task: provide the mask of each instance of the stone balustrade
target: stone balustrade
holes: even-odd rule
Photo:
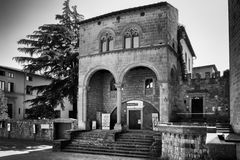
[[[163,133],[162,134],[162,158],[164,158],[172,160],[190,160],[208,159],[208,150],[205,143],[206,139],[207,127],[201,126],[189,126],[173,125],[159,124],[158,126],[158,130]]]

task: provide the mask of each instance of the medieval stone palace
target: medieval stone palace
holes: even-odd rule
[[[190,111],[203,114],[209,111],[214,112],[213,107],[204,107],[205,102],[209,92],[202,88],[197,85],[192,86],[189,81],[189,88],[196,86],[194,91],[188,94],[187,87],[183,88],[183,79],[191,79],[193,71],[193,58],[195,54],[185,29],[178,21],[178,10],[166,2],[159,3],[117,11],[89,19],[80,22],[79,78],[78,117],[78,127],[81,129],[87,129],[92,126],[92,121],[96,121],[98,129],[102,127],[102,113],[110,113],[110,128],[118,130],[127,129],[152,129],[152,117],[156,118],[162,123],[167,123],[175,118],[176,110],[185,113]],[[204,83],[209,83],[209,79],[215,78],[219,78],[219,74],[216,69],[213,73],[207,71]],[[197,108],[191,107],[194,102]],[[213,79],[214,83],[219,81]]]

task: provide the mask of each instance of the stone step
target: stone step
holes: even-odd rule
[[[68,150],[73,150],[81,152],[82,151],[96,152],[109,153],[118,153],[128,155],[140,155],[149,156],[150,154],[150,150],[146,151],[138,151],[130,150],[114,149],[105,148],[97,147],[81,147],[67,146],[67,147],[63,149],[63,151]]]
[[[115,143],[123,145],[133,145],[138,146],[136,145],[141,146],[151,146],[152,144],[152,142],[136,142],[122,141],[116,141]]]
[[[135,151],[148,152],[150,151],[150,147],[144,146],[137,146],[139,147],[133,146],[135,147],[129,146],[123,146],[116,144],[112,144],[96,145],[89,145],[81,144],[77,144],[71,143],[73,144],[69,144],[66,148],[72,147],[73,148],[87,148],[94,149],[92,148],[97,149],[110,150],[117,151],[115,150],[128,151]]]
[[[153,138],[145,138],[147,139],[135,138],[123,136],[118,137],[116,138],[116,142],[134,143],[135,143],[146,144],[144,143],[148,144],[153,142]],[[103,140],[102,136],[101,138],[87,137],[76,137],[75,136],[74,141],[85,142],[85,141],[87,142],[92,140],[93,141],[101,141]]]
[[[113,143],[110,143],[104,142],[105,145],[109,145],[120,146],[129,148],[130,147],[135,148],[140,147],[145,148],[143,147],[148,148],[153,144],[151,143],[139,143],[141,142],[135,143],[137,142],[133,143],[125,142],[121,141],[117,141]],[[69,144],[82,145],[97,145],[97,144],[96,142],[90,141],[78,141],[74,140]],[[104,144],[102,143],[98,143],[100,145]]]
[[[77,135],[75,135],[70,144],[67,145],[63,150],[63,151],[74,152],[85,153],[96,154],[117,155],[119,156],[136,157],[148,158],[152,156],[151,155],[152,145],[154,141],[153,136],[155,135],[154,132],[144,131],[130,131],[123,133],[117,133],[115,136],[116,141],[114,142],[110,142],[106,141],[106,136],[113,133],[107,132],[95,131],[91,131],[89,132],[82,132]],[[157,148],[159,149],[160,151],[161,146]]]
[[[134,139],[153,139],[153,136],[149,135],[141,135],[127,134],[121,134],[123,135],[119,135],[118,138]]]
[[[104,142],[105,145],[109,145],[109,146],[111,145],[116,146],[131,147],[135,148],[140,147],[144,147],[149,148],[147,147],[151,146],[152,143],[132,143],[119,141],[115,141],[117,142],[111,143]],[[95,145],[96,143],[97,142],[85,141],[71,140],[73,141],[69,144],[82,145]]]
[[[230,129],[217,129],[216,132],[219,133],[232,133],[232,130]]]
[[[131,137],[124,136],[120,136],[115,139],[120,140],[126,140],[139,141],[153,141],[153,138],[151,137],[152,138],[148,137],[150,138],[145,138]]]
[[[232,128],[230,124],[228,123],[216,123],[216,132],[219,133],[232,133]]]
[[[69,149],[65,149],[62,151],[69,152],[81,153],[92,154],[106,155],[117,156],[131,157],[142,158],[151,158],[151,156],[150,155],[134,154],[128,154],[116,152],[105,152],[97,151],[81,150]]]

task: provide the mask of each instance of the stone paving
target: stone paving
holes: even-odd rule
[[[24,140],[6,139],[1,139],[0,137],[0,160],[142,160],[144,159],[136,158],[123,157],[113,156],[98,155],[82,154],[77,153],[57,152],[52,152],[51,147],[52,149],[52,147],[51,143],[43,142],[37,142]]]

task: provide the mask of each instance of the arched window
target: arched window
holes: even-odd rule
[[[145,81],[145,89],[148,89],[153,88],[153,79],[151,78],[147,79]]]
[[[104,33],[101,37],[100,42],[101,47],[100,45],[101,51],[102,52],[104,52],[113,50],[113,36],[108,32]]]
[[[101,40],[101,52],[106,52],[107,50],[107,42],[106,37],[102,37]]]
[[[131,28],[127,30],[124,35],[124,48],[128,49],[129,48],[138,48],[139,46],[139,33],[137,29],[135,28]]]
[[[117,89],[115,85],[115,82],[114,77],[110,82],[110,91],[116,91]]]

